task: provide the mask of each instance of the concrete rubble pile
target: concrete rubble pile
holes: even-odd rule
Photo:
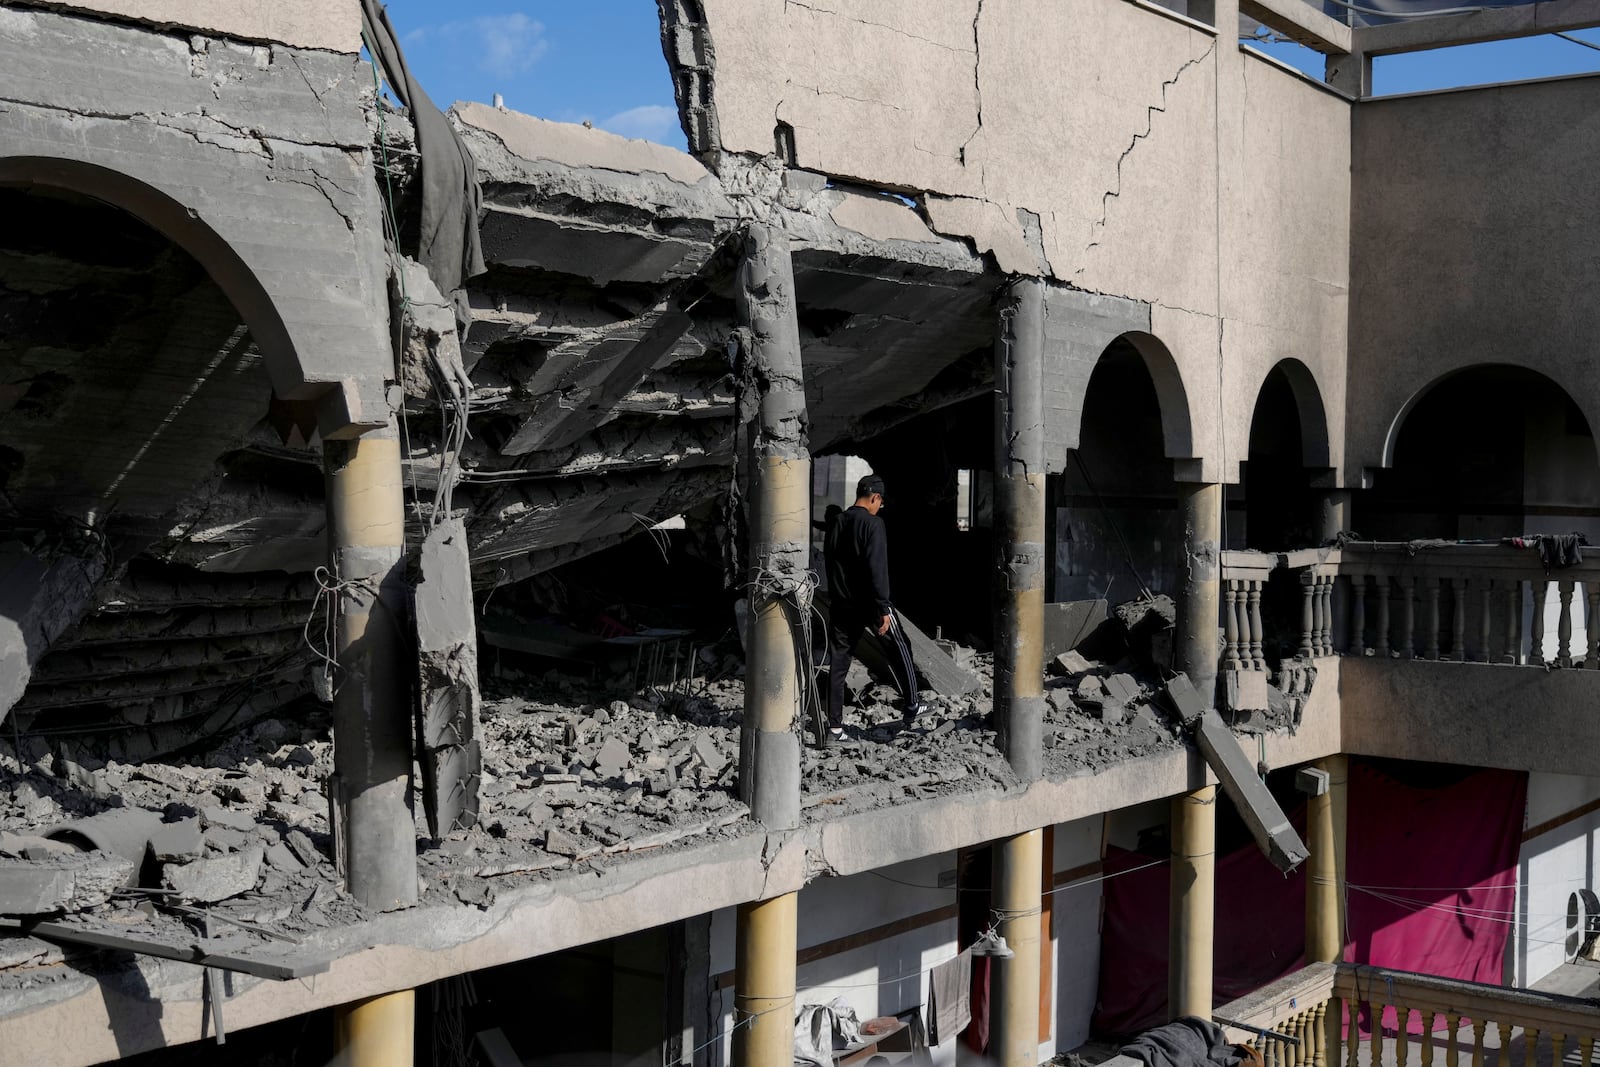
[[[0,835],[0,915],[143,913],[127,921],[179,922],[152,902],[198,906],[295,935],[359,919],[363,912],[337,888],[324,790],[334,756],[324,723],[268,719],[202,756],[136,765],[97,759],[82,749],[26,737],[18,758],[0,754],[0,812],[9,831]],[[635,854],[754,832],[736,782],[745,693],[737,656],[706,665],[715,672],[662,689],[634,689],[625,675],[592,680],[554,670],[533,676],[513,668],[485,680],[480,731],[483,764],[477,823],[432,837],[419,819],[419,886],[424,902],[491,906],[498,892],[578,869],[597,869]],[[980,684],[970,695],[922,692],[929,710],[909,724],[903,720],[894,687],[853,663],[844,739],[827,748],[805,747],[801,782],[806,818],[816,820],[922,799],[1015,786],[1016,780],[996,747],[992,718],[992,656],[955,650]],[[1162,671],[1143,654],[1104,664],[1071,649],[1047,664],[1044,742],[1047,773],[1058,777],[1084,773],[1183,744],[1158,702]],[[1134,611],[1125,622],[1136,630],[1144,615]]]

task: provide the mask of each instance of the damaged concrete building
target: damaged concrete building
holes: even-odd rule
[[[1600,334],[1600,81],[1591,75],[1374,99],[1374,56],[1600,25],[1598,0],[1344,20],[1298,0],[895,0],[659,0],[659,28],[689,152],[470,102],[436,108],[374,1],[0,0],[0,1035],[4,1063],[207,1063],[220,1052],[246,1064],[791,1063],[799,1017],[833,1061],[1105,1058],[1104,1042],[1182,1015],[1213,1018],[1277,1063],[1307,1064],[1444,1052],[1590,1062],[1600,1010],[1562,985],[1595,950],[1600,587],[1581,535],[1600,535],[1593,338]],[[867,468],[886,478],[894,586],[932,709],[906,724],[871,656],[852,670],[845,739],[829,747],[818,717],[823,620],[815,526]],[[1323,81],[1234,39],[1241,16],[1327,56]]]

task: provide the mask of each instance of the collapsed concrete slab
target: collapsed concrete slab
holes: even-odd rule
[[[110,563],[105,542],[90,535],[79,539],[84,546],[76,553],[57,541],[54,547],[30,547],[16,540],[0,544],[0,722],[26,691],[33,667],[56,640],[87,611]]]

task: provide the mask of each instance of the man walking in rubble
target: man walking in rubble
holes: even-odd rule
[[[824,551],[829,593],[829,740],[837,740],[843,736],[843,711],[846,688],[845,678],[855,646],[865,633],[880,643],[902,698],[903,713],[908,722],[927,709],[918,699],[917,676],[908,644],[891,602],[887,560],[887,541],[883,521],[877,515],[884,505],[884,480],[869,474],[858,481],[855,504],[835,517],[826,531]]]

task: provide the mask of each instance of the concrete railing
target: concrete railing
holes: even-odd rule
[[[1385,656],[1546,666],[1600,666],[1600,557],[1547,573],[1536,550],[1511,546],[1351,541],[1340,550],[1336,570],[1349,581],[1347,652]],[[1547,608],[1556,605],[1555,642],[1547,652]],[[1524,604],[1531,595],[1531,612],[1526,620],[1528,642],[1524,653]],[[1576,595],[1580,582],[1585,596]]]
[[[1600,1006],[1591,1000],[1443,978],[1364,965],[1319,963],[1303,968],[1215,1011],[1232,1040],[1258,1048],[1268,1067],[1376,1067],[1381,1064],[1433,1066],[1437,1057],[1448,1067],[1458,1067],[1469,1053],[1472,1067],[1484,1067],[1487,1058],[1504,1067],[1546,1067],[1565,1063],[1570,1055],[1581,1067],[1592,1067],[1595,1041],[1600,1034]]]
[[[1330,1060],[1329,1052],[1337,1052],[1339,1037],[1338,1003],[1333,999],[1337,970],[1334,964],[1316,963],[1295,971],[1242,998],[1216,1009],[1215,1021],[1223,1026],[1233,1042],[1252,1046],[1260,1052],[1267,1067],[1334,1067],[1339,1061],[1336,1055]]]
[[[1268,664],[1263,647],[1262,594],[1275,572],[1288,572],[1301,588],[1300,638],[1295,655],[1307,660],[1335,654],[1332,596],[1340,559],[1339,549],[1311,549],[1271,554],[1252,550],[1230,550],[1222,553],[1223,596],[1222,605],[1224,644],[1222,668],[1237,670],[1268,671]]]

